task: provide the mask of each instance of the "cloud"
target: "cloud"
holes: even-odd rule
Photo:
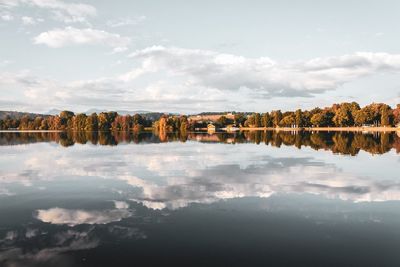
[[[213,51],[177,48],[168,48],[161,46],[153,46],[134,52],[129,56],[137,60],[142,60],[142,66],[132,72],[143,75],[147,73],[165,73],[170,76],[187,77],[186,82],[193,85],[216,88],[221,90],[236,91],[242,88],[247,88],[266,97],[282,96],[286,97],[301,96],[308,96],[335,89],[345,83],[353,81],[361,77],[382,72],[400,72],[400,55],[394,54],[361,52],[344,56],[320,58],[299,62],[284,62],[280,63],[266,57],[254,58],[218,53]],[[134,75],[133,79],[138,78]]]
[[[27,149],[23,146],[16,152],[15,147],[5,148],[4,154],[8,155],[10,150],[17,154],[21,164],[14,166],[10,163],[16,159],[0,158],[9,169],[0,171],[0,188],[10,189],[18,195],[21,189],[39,192],[38,186],[46,186],[50,192],[52,187],[57,187],[61,184],[72,183],[79,187],[83,177],[102,184],[107,180],[106,184],[112,184],[122,192],[120,196],[138,202],[151,209],[177,209],[195,203],[211,203],[232,198],[249,197],[269,197],[275,194],[309,194],[318,195],[325,198],[361,202],[395,201],[400,200],[400,185],[396,175],[397,158],[384,155],[373,159],[367,169],[361,168],[362,164],[355,161],[353,168],[334,164],[336,155],[328,155],[322,152],[311,153],[307,148],[300,155],[295,148],[283,148],[277,150],[267,146],[263,148],[254,144],[226,145],[200,145],[194,142],[188,142],[183,146],[172,143],[135,146],[135,157],[132,157],[132,146],[120,145],[111,149],[82,149],[78,147],[74,149],[61,150],[55,146],[50,147],[38,157],[36,149]],[[103,210],[90,210],[54,208],[40,211],[35,215],[41,220],[48,223],[73,225],[82,224],[102,224],[119,220],[133,215],[129,208],[129,202],[120,200],[113,201],[114,207]],[[373,171],[384,163],[386,167],[384,175]],[[59,169],[66,169],[61,177]],[[50,166],[48,162],[55,163]]]
[[[0,16],[0,18],[4,21],[11,21],[15,18],[11,15],[9,14],[4,14]]]
[[[85,110],[94,106],[110,109],[128,108],[133,105],[140,109],[159,111],[184,112],[231,110],[251,110],[264,108],[266,99],[277,98],[298,107],[298,98],[312,98],[337,89],[344,84],[357,81],[363,77],[387,73],[391,74],[400,72],[400,55],[396,54],[360,52],[348,55],[312,59],[304,61],[278,62],[266,57],[250,58],[211,51],[176,48],[168,48],[161,46],[152,46],[130,54],[132,67],[123,73],[117,73],[111,76],[88,80],[80,80],[65,82],[37,77],[27,70],[15,73],[0,72],[0,85],[7,91],[0,100],[0,104],[9,109],[23,108],[38,111],[47,110],[54,107],[62,109]],[[68,27],[42,33],[33,39],[36,44],[44,44],[53,48],[82,44],[93,45],[97,44],[111,47],[114,53],[125,51],[130,42],[129,38],[99,30]],[[270,102],[270,109],[276,108],[278,104]],[[25,102],[17,107],[11,103]],[[42,103],[53,103],[50,107]],[[32,101],[40,98],[44,101]],[[394,103],[393,98],[390,103]]]
[[[0,72],[0,85],[5,91],[4,96],[0,98],[0,106],[2,109],[35,110],[42,110],[46,111],[50,108],[42,105],[45,103],[52,103],[52,107],[57,107],[61,109],[69,108],[77,112],[77,107],[81,107],[85,110],[94,106],[112,109],[128,108],[135,106],[153,110],[165,110],[167,108],[174,111],[188,109],[194,110],[195,108],[199,109],[216,107],[225,100],[219,91],[214,89],[206,89],[193,87],[189,88],[181,85],[174,86],[162,83],[155,83],[144,87],[140,87],[129,81],[125,81],[123,77],[99,78],[101,79],[75,81],[67,83],[54,80],[40,78],[32,74],[29,70],[15,73],[5,72]],[[231,102],[235,101],[232,96]],[[35,101],[40,98],[42,101]]]
[[[38,210],[37,213],[36,218],[44,222],[55,224],[66,224],[70,226],[73,226],[81,224],[107,224],[112,222],[119,221],[124,218],[130,217],[133,214],[132,211],[120,208],[115,210],[91,211],[79,210],[72,210],[54,207],[47,210]]]
[[[40,18],[36,19],[32,17],[24,16],[20,18],[22,19],[21,20],[24,25],[34,25],[40,22],[43,22],[44,20]]]
[[[18,243],[14,242],[13,245],[3,249],[0,255],[0,262],[6,262],[6,266],[54,266],[52,265],[61,266],[71,266],[71,262],[67,257],[63,255],[67,252],[91,249],[97,247],[100,243],[97,237],[93,233],[93,229],[89,229],[88,231],[76,231],[72,230],[64,231],[58,231],[52,234],[52,238],[45,241],[36,234],[28,234],[29,228],[25,237],[26,238],[19,238]],[[31,243],[32,242],[36,242],[35,250],[28,249],[21,244]]]
[[[0,60],[0,67],[4,67],[9,65],[15,62],[12,61],[10,60]]]
[[[138,202],[151,209],[178,209],[194,203],[200,203],[205,204],[227,199],[247,197],[259,197],[266,198],[276,194],[302,194],[306,193],[320,195],[326,198],[346,200],[356,202],[383,201],[396,200],[400,199],[400,184],[396,181],[377,182],[365,177],[354,175],[340,171],[336,166],[315,161],[310,158],[271,158],[267,157],[264,163],[256,164],[242,168],[237,164],[219,165],[201,170],[195,170],[190,174],[186,173],[184,177],[176,177],[167,175],[167,182],[163,184],[150,183],[143,180],[135,183],[126,177],[122,178],[131,185],[142,189],[142,194],[130,199]],[[302,173],[300,177],[295,174]]]
[[[115,207],[117,209],[127,209],[129,208],[129,204],[123,201],[114,201]]]
[[[114,28],[116,27],[131,26],[137,25],[145,20],[146,20],[146,16],[137,16],[139,17],[129,18],[122,18],[114,20],[110,20],[106,22],[107,26]]]
[[[0,8],[7,9],[12,9],[21,6],[25,6],[38,8],[48,10],[52,13],[54,18],[58,20],[62,21],[66,23],[83,22],[87,22],[87,18],[96,16],[97,12],[95,7],[87,4],[66,2],[58,0],[0,0]]]
[[[19,232],[25,231],[25,236],[22,235],[18,236],[16,231],[9,231],[9,238],[0,240],[0,242],[5,242],[6,246],[3,245],[0,254],[0,262],[7,264],[4,266],[54,266],[67,267],[75,265],[73,260],[67,255],[75,251],[93,249],[100,245],[102,240],[111,240],[116,243],[122,240],[127,240],[144,239],[148,237],[144,232],[137,228],[113,224],[108,226],[98,226],[88,225],[79,227],[79,229],[70,229],[65,230],[65,227],[55,227],[49,236],[47,226],[39,225],[43,229],[31,229],[33,228],[20,229]],[[29,244],[35,244],[35,246],[29,246]]]
[[[128,45],[132,41],[127,37],[123,37],[118,34],[111,33],[101,30],[92,29],[90,28],[80,29],[72,27],[67,27],[63,29],[56,29],[45,32],[43,32],[34,38],[34,44],[43,44],[53,48],[58,48],[66,46],[77,45],[102,45],[109,46],[115,48],[122,49]]]
[[[115,47],[112,52],[111,54],[121,53],[126,51],[129,49],[126,47]]]

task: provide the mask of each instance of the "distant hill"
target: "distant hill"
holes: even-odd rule
[[[0,111],[0,119],[4,119],[8,117],[14,119],[19,119],[26,115],[33,119],[34,118],[40,116],[41,116],[45,117],[49,115],[34,113],[23,112],[11,111]]]
[[[153,112],[142,110],[132,110],[134,111],[126,110],[114,110],[96,109],[90,109],[85,112],[83,112],[87,115],[91,115],[89,114],[95,113],[100,114],[98,113],[105,112],[114,111],[116,112],[120,115],[130,115],[139,114],[145,118],[153,121],[158,120],[161,116],[165,114],[166,113],[157,112]]]
[[[61,114],[59,113],[63,110],[56,109],[52,109],[50,110],[44,114],[51,115],[56,115]]]
[[[121,115],[124,115],[131,114],[129,115],[138,114],[153,113],[149,111],[139,110],[130,111],[128,110],[114,110],[98,109],[92,108],[94,109],[90,109],[85,112],[84,113],[88,115],[95,113],[100,114],[98,113],[105,112],[114,111]]]
[[[11,111],[0,111],[0,120],[4,119],[7,117],[9,117],[13,119],[19,119],[26,115],[33,119],[34,118],[40,116],[44,117],[52,115],[58,115],[63,110],[54,109],[50,110],[44,114],[34,113],[23,112]],[[118,110],[117,113],[121,115],[125,115],[130,114],[130,115],[139,114],[145,118],[153,121],[158,120],[161,116],[165,114],[166,113],[156,112],[151,112],[138,110],[136,111]],[[106,110],[95,109],[91,109],[87,111],[86,110],[85,114],[89,115],[93,113],[97,113],[98,114],[102,112],[109,112]],[[169,115],[171,114],[166,114]]]
[[[255,112],[251,112],[243,111],[244,112],[231,111],[219,112],[221,111],[216,112],[212,112],[213,111],[209,112],[203,112],[195,114],[191,114],[191,116],[199,116],[220,115],[232,114],[234,115],[240,113],[240,114],[249,115],[253,114]]]
[[[91,115],[89,114],[95,113],[100,114],[98,113],[105,112],[114,111],[118,113],[120,115],[130,115],[139,114],[145,118],[152,121],[157,120],[163,115],[166,113],[157,112],[153,112],[141,110],[135,110],[131,111],[127,110],[115,110],[95,109],[90,109],[85,112],[83,112],[87,115]]]
[[[157,113],[159,112],[154,112],[142,110],[113,110],[101,109],[93,108],[81,113],[86,113],[84,114],[89,115],[93,113],[97,113],[98,114],[102,112],[108,112],[112,111],[116,112],[121,115],[125,115],[130,114],[130,115],[139,114],[150,114]],[[53,115],[57,115],[64,110],[56,109],[52,109],[47,112],[44,114]],[[75,112],[77,114],[81,112]]]

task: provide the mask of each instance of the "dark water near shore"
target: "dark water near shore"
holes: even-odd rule
[[[229,134],[185,133],[155,134],[74,132],[56,133],[0,133],[0,266],[400,266],[400,156],[400,138],[397,134],[254,132]]]

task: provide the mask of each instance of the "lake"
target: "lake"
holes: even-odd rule
[[[84,132],[0,133],[0,266],[276,266],[400,266],[400,156],[400,138],[397,133],[271,132],[209,133],[128,133]]]

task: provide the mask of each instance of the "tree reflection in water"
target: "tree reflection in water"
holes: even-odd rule
[[[26,144],[40,142],[54,142],[62,146],[66,147],[78,144],[107,145],[117,145],[123,143],[133,143],[137,144],[142,143],[179,142],[195,141],[209,143],[224,143],[229,144],[252,143],[259,145],[263,144],[276,147],[287,146],[294,146],[300,149],[303,147],[309,147],[317,150],[321,149],[331,151],[335,153],[349,155],[356,155],[362,150],[372,154],[382,154],[394,149],[400,154],[400,138],[398,133],[372,133],[350,132],[313,132],[303,131],[299,132],[277,131],[247,131],[232,133],[225,132],[210,134],[202,132],[161,132],[157,133],[147,132],[139,132],[115,131],[113,132],[68,131],[64,132],[0,132],[0,145],[11,145]]]

